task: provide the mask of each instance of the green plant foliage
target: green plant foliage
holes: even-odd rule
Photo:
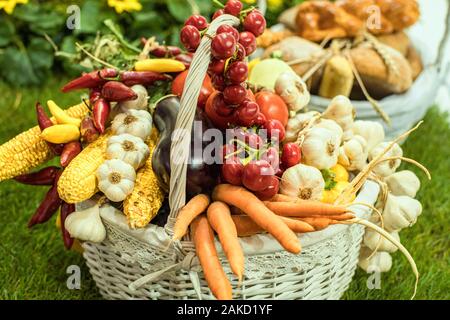
[[[119,14],[107,4],[107,0],[58,1],[54,0],[46,1],[30,0],[29,3],[17,6],[11,16],[0,10],[0,79],[14,86],[38,85],[44,83],[52,73],[64,73],[72,76],[93,66],[73,63],[83,57],[74,43],[92,44],[98,37],[98,33],[103,35],[110,34],[112,28],[116,30],[115,35],[122,48],[128,48],[119,59],[117,54],[114,59],[122,66],[129,66],[131,61],[126,57],[136,52],[130,46],[139,47],[139,38],[144,37],[155,37],[158,42],[174,45],[180,45],[179,38],[179,31],[186,19],[193,13],[199,13],[209,18],[218,7],[212,0],[141,0],[142,10],[137,12],[126,12]],[[80,6],[80,28],[75,30],[67,29],[66,22],[69,17],[67,7],[74,4]],[[270,8],[266,15],[269,26],[276,23],[278,15],[285,9],[298,3],[303,0],[285,0],[279,8]],[[108,25],[103,24],[105,20],[110,21]],[[220,0],[218,2],[225,3],[225,0]]]

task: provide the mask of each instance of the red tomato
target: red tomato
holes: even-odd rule
[[[211,94],[215,91],[212,85],[210,77],[206,75],[201,89],[200,94],[198,101],[198,106],[202,108],[205,106],[206,102]],[[177,96],[181,97],[183,91],[184,85],[188,73],[188,69],[177,75],[172,84],[172,93]]]
[[[210,95],[206,103],[205,109],[207,116],[211,121],[214,125],[216,127],[220,129],[227,129],[229,124],[233,123],[234,119],[234,113],[233,113],[229,116],[225,116],[225,117],[218,114],[214,108],[213,103],[214,97],[220,92],[216,91],[214,93]]]
[[[257,93],[255,97],[256,99],[256,103],[259,105],[261,113],[262,113],[266,116],[267,120],[275,119],[280,121],[285,127],[288,121],[289,115],[288,107],[287,106],[280,96],[274,93],[266,91],[262,91]]]

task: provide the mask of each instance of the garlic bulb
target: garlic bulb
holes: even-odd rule
[[[352,130],[355,135],[363,136],[367,142],[367,147],[370,152],[373,148],[377,145],[384,140],[385,136],[384,128],[380,123],[373,121],[356,120],[353,125]]]
[[[373,251],[366,247],[362,247],[360,253],[358,266],[368,273],[377,272],[387,272],[391,269],[392,265],[392,258],[390,254],[386,252],[378,252],[373,255],[370,259],[367,259]]]
[[[66,229],[72,237],[80,240],[94,242],[102,242],[106,237],[106,230],[104,226],[100,217],[100,211],[98,205],[94,205],[94,206],[82,211],[77,211],[69,215],[65,220],[64,225]]]
[[[127,133],[140,138],[145,141],[150,135],[152,127],[152,120],[151,115],[147,111],[130,109],[127,112],[119,114],[115,117],[112,123],[112,128],[113,132],[117,135]]]
[[[325,184],[324,180],[320,171],[316,168],[302,164],[298,164],[289,168],[283,173],[280,186],[280,193],[286,195],[306,200],[321,200]]]
[[[276,93],[280,96],[287,105],[289,110],[297,112],[305,107],[309,103],[310,99],[310,94],[307,88],[306,84],[297,74],[290,72],[284,72],[280,74],[276,81],[275,88]]]
[[[299,132],[304,128],[313,117],[319,114],[319,113],[315,111],[310,111],[312,112],[300,113],[299,113],[289,119],[286,128],[286,136],[284,141],[287,142],[294,142],[297,140]]]
[[[404,195],[413,198],[417,195],[416,194],[420,187],[420,181],[414,172],[408,170],[404,170],[395,173],[385,178],[384,180],[387,184],[389,190],[393,195],[400,196]]]
[[[348,170],[351,171],[357,170],[361,171],[365,167],[367,163],[368,154],[367,143],[365,139],[359,135],[355,135],[349,140],[345,142],[340,148],[339,153],[338,162]]]
[[[328,107],[323,113],[323,118],[334,120],[336,122],[340,125],[344,133],[343,137],[345,141],[353,135],[352,129],[354,121],[355,115],[355,111],[354,107],[349,99],[343,95],[339,95],[332,99]]]
[[[331,130],[331,131],[335,132],[338,137],[339,141],[342,141],[343,135],[343,131],[341,127],[333,120],[327,119],[322,119],[313,127],[323,128]]]
[[[378,250],[380,251],[392,253],[397,251],[398,247],[394,245],[388,240],[379,235],[378,233],[372,230],[368,229],[365,232],[363,241],[364,245],[371,249],[371,250],[375,250],[378,244],[379,244]],[[400,241],[399,232],[395,231],[390,233],[399,243]]]
[[[418,217],[422,212],[422,207],[420,202],[410,197],[406,196],[395,196],[391,194],[388,194],[385,206],[382,214],[384,221],[385,229],[390,232],[394,231],[398,231],[404,228],[412,226],[416,222]]]
[[[108,199],[114,202],[119,202],[124,200],[127,195],[131,193],[134,187],[136,175],[134,168],[130,165],[121,160],[114,159],[105,161],[97,170],[98,187],[100,191],[102,191]]]
[[[140,85],[134,85],[130,88],[137,94],[137,99],[133,100],[130,100],[119,103],[121,109],[125,111],[129,109],[131,109],[146,110],[148,106],[148,100],[149,98],[147,90],[144,86]]]
[[[380,163],[373,168],[373,172],[378,175],[382,177],[386,177],[393,174],[400,165],[402,160],[398,160],[394,160],[384,161]],[[382,153],[391,142],[381,142],[372,149],[369,153],[369,162],[375,158]],[[398,144],[394,144],[394,146],[381,158],[384,159],[396,156],[399,157],[403,156],[403,152],[401,148]]]
[[[303,156],[304,163],[319,169],[328,169],[336,165],[338,158],[340,141],[338,134],[328,129],[314,127],[306,133],[305,138],[301,147]]]
[[[145,144],[141,138],[136,137],[129,134],[120,134],[122,135],[113,136],[108,140],[108,144],[106,152],[108,159],[118,159],[123,161],[129,164],[136,170],[142,166],[145,162],[149,156],[149,147]]]

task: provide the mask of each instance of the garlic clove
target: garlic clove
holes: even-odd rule
[[[355,115],[355,111],[354,107],[348,97],[342,96],[344,95],[339,95],[332,99],[328,107],[323,113],[323,118],[328,119],[334,120],[340,125],[344,132],[344,138],[349,137],[350,133],[349,131],[351,130],[354,122]]]
[[[145,87],[141,85],[134,85],[130,88],[138,95],[137,99],[133,100],[125,101],[120,103],[120,107],[124,110],[133,109],[142,110],[146,110],[148,106],[148,100],[149,98],[148,93]]]
[[[367,142],[368,146],[367,146],[369,151],[373,149],[377,145],[383,141],[385,137],[384,127],[379,123],[374,121],[356,120],[353,125],[352,130],[355,135],[359,135],[365,138]]]
[[[373,172],[378,175],[382,177],[386,177],[393,174],[401,164],[401,159],[391,160],[381,162],[373,168]],[[368,159],[370,161],[380,155],[391,142],[381,142],[370,151]],[[381,159],[385,159],[393,157],[403,157],[403,151],[401,147],[396,143]]]
[[[124,178],[118,186],[122,191],[124,193],[127,195],[133,190],[134,186],[134,180],[129,180],[125,178]]]
[[[100,206],[96,205],[92,207],[82,211],[78,211],[73,213],[66,218],[65,223],[65,227],[71,236],[80,240],[94,242],[102,242],[106,237],[106,230],[100,217],[100,212],[99,207]]]
[[[371,250],[375,250],[379,244],[378,251],[393,253],[397,251],[398,247],[394,245],[388,240],[384,238],[374,231],[369,229],[366,229],[363,241],[364,245],[371,249]],[[399,231],[395,231],[390,233],[398,242],[400,242]]]
[[[384,220],[385,228],[388,232],[397,231],[412,226],[416,222],[418,217],[422,212],[422,207],[420,202],[410,197],[406,196],[395,196],[389,193],[386,202],[382,215]]]
[[[114,202],[120,202],[126,199],[127,194],[123,192],[123,189],[118,185],[109,185],[106,189],[102,190],[103,189],[100,189],[105,195],[108,199]]]
[[[404,195],[409,197],[414,198],[420,188],[420,181],[413,171],[408,170],[404,170],[395,173],[385,178],[385,182],[386,182],[389,190],[393,195],[400,196]]]
[[[387,272],[391,269],[392,265],[392,258],[390,254],[386,252],[376,252],[369,260],[368,257],[372,254],[372,250],[366,247],[362,247],[360,254],[358,266],[368,273],[377,272]]]

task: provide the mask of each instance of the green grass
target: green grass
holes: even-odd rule
[[[0,299],[96,299],[101,298],[81,256],[75,252],[69,252],[64,249],[59,231],[55,227],[54,218],[47,224],[38,226],[31,231],[26,228],[27,222],[45,193],[45,188],[23,186],[12,181],[0,183]],[[433,108],[427,114],[424,125],[410,137],[404,146],[404,154],[417,160],[429,168],[433,176],[432,182],[425,181],[423,174],[414,168],[412,168],[422,180],[422,186],[418,198],[423,204],[423,213],[415,226],[401,232],[401,241],[410,251],[416,260],[421,276],[417,294],[417,299],[449,299],[450,277],[449,259],[450,237],[449,229],[450,201],[450,149],[448,145],[450,138],[450,127],[446,121],[447,115],[439,112],[437,108]],[[0,104],[0,143],[4,142],[35,124],[34,105],[37,100],[44,102],[50,98],[65,107],[79,101],[79,93],[61,94],[58,89],[63,80],[53,80],[43,89],[28,89],[17,92],[0,83],[0,90],[2,97]],[[381,290],[368,290],[366,284],[368,276],[359,269],[344,299],[408,299],[412,294],[414,278],[406,259],[399,253],[394,253],[393,269],[389,273],[381,275]],[[69,265],[81,266],[82,274],[81,290],[68,290],[66,284],[67,277],[66,270]],[[14,103],[20,95],[20,103]]]

